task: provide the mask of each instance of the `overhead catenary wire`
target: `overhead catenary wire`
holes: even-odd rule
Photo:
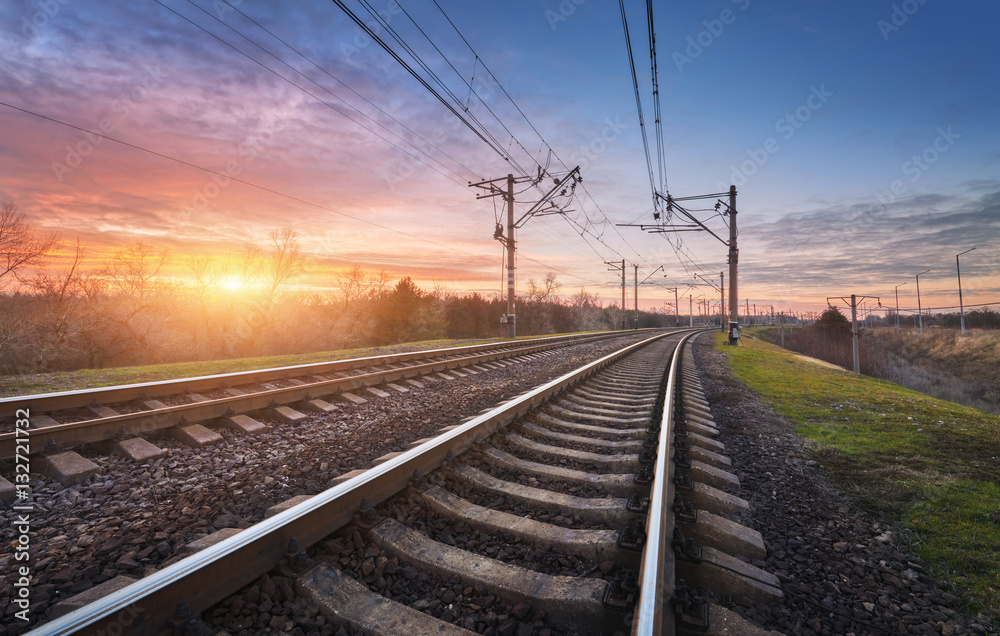
[[[530,158],[531,156],[529,152],[508,127],[499,117],[482,97],[478,93],[475,89],[471,81],[466,81],[464,77],[454,66],[451,61],[440,49],[419,25],[406,9],[403,5],[399,5],[403,13],[431,45],[441,56],[448,64],[460,79],[467,85],[470,90],[470,95],[474,94],[479,100],[485,108],[508,134],[512,142],[517,144]],[[475,59],[478,64],[479,56],[475,53]]]
[[[483,59],[466,38],[436,0],[433,1],[435,5],[442,15],[468,48],[480,66],[485,70],[496,85],[524,120],[529,127],[539,139],[542,145],[539,152],[544,148],[548,148],[548,157],[545,166],[541,165],[537,158],[532,161],[544,174],[548,172],[550,158],[554,156],[562,166],[563,170],[569,171],[570,167],[563,161],[529,118],[519,104],[513,98]],[[625,239],[603,211],[584,184],[580,183],[581,188],[597,209],[607,224],[611,225],[623,244],[627,245],[639,260],[645,260],[641,254]],[[599,236],[594,235],[596,239],[603,244],[620,258],[624,256],[619,250],[604,243]],[[524,150],[524,144],[518,141],[518,145]],[[583,212],[588,224],[592,222]],[[582,210],[583,200],[579,198]],[[517,136],[511,135],[515,140]]]
[[[273,74],[277,75],[297,88],[298,88],[307,94],[317,99],[323,103],[329,106],[338,112],[342,113],[351,120],[365,128],[365,129],[370,131],[381,139],[386,139],[380,135],[379,135],[366,126],[358,122],[352,117],[339,109],[328,104],[321,99],[317,97],[307,90],[304,89],[298,85],[284,77],[272,69],[271,69],[259,61],[248,55],[245,52],[241,51],[231,44],[223,40],[216,35],[208,31],[199,25],[198,25],[188,18],[180,14],[173,9],[168,7],[158,0],[153,0],[165,8],[192,24],[194,26],[205,32],[209,35],[218,40],[230,48],[240,53],[240,54],[273,73]],[[328,90],[321,86],[317,84],[312,79],[305,76],[299,71],[295,69],[282,60],[262,46],[256,42],[230,25],[223,23],[226,27],[252,44],[269,55],[283,64],[294,72],[306,78],[306,79],[320,87],[321,89],[335,97],[335,98],[343,100],[337,96],[332,94]],[[389,143],[398,148],[409,156],[434,169],[440,173],[441,171],[436,169],[435,167],[427,164],[418,157],[415,156],[404,149],[398,147],[399,146],[388,140],[385,140]],[[308,58],[297,51],[296,49],[280,38],[273,36],[287,46],[290,49],[297,53],[302,57],[308,61],[321,70],[324,70]],[[266,32],[272,35],[269,30],[268,30],[257,22],[238,9],[233,7],[235,10],[248,19],[248,20],[256,25]],[[587,240],[585,235],[587,227],[584,225],[582,231],[578,231],[588,245],[592,249],[594,249],[592,245]],[[218,21],[220,20],[214,16],[213,16],[200,7],[199,7],[189,0],[187,1],[203,12],[209,15]],[[345,103],[358,113],[363,116],[368,117],[367,115],[362,112],[357,110],[357,109],[346,102]],[[537,130],[531,122],[525,118],[531,128],[537,133]],[[362,96],[352,89],[352,92],[354,92],[367,102],[371,104],[370,100],[368,100]],[[519,106],[518,107],[515,102],[515,107],[518,111],[520,113],[524,116],[522,111]],[[618,253],[616,249],[605,244],[605,246],[612,250],[613,252]],[[440,53],[440,49],[434,44],[435,49]],[[599,251],[595,250],[598,255],[604,257]],[[381,126],[379,122],[372,120],[375,124]],[[471,169],[464,166],[462,167],[471,172]],[[535,186],[530,186],[521,192],[525,191]],[[443,85],[443,81],[437,80],[439,84]],[[429,37],[424,33],[421,29],[421,32],[425,37]],[[523,144],[517,142],[519,146],[523,148]],[[453,179],[451,180],[454,181],[459,185],[463,185]],[[503,89],[504,94],[507,95],[506,89]],[[379,108],[380,112],[386,113],[385,111]],[[548,149],[551,154],[553,152],[551,148]],[[548,143],[543,140],[539,134],[540,140],[541,138],[544,143]],[[474,90],[472,86],[470,86],[470,90]],[[409,143],[404,140],[400,138],[405,143]],[[594,237],[596,238],[600,241],[600,237]],[[391,132],[393,131],[389,131],[390,133],[395,135],[396,134]],[[401,42],[401,38],[396,40]],[[397,121],[394,117],[392,121]],[[505,130],[510,130],[504,126]],[[455,24],[452,23],[453,29]],[[483,65],[485,69],[486,68],[484,63]],[[419,25],[417,25],[417,26],[419,30]],[[462,37],[464,41],[464,36],[462,36]],[[476,55],[478,59],[478,54],[476,54]],[[445,155],[446,153],[441,152]],[[446,174],[442,176],[447,176]],[[580,226],[578,223],[576,225]],[[638,255],[638,252],[635,253]],[[231,4],[228,6],[232,6]],[[450,18],[449,21],[450,23]],[[492,72],[491,75],[492,77]],[[337,78],[332,78],[335,79]],[[341,80],[336,80],[339,81]],[[499,81],[498,84],[499,86]],[[501,88],[502,90],[502,85]],[[478,93],[477,96],[478,98]],[[512,102],[513,104],[513,99]],[[414,131],[409,131],[412,132]],[[513,133],[512,136],[513,138]],[[589,223],[589,218],[588,221]],[[499,122],[499,118],[498,119]]]
[[[538,154],[541,154],[541,149],[547,149],[549,157],[554,156],[562,163],[562,161],[548,143],[541,135],[536,127],[526,116],[522,108],[511,98],[509,93],[495,77],[495,76],[482,59],[468,43],[468,41],[458,30],[454,23],[443,11],[438,4],[438,9],[456,32],[458,32],[463,41],[473,52],[475,65],[482,67],[487,74],[494,80],[501,91],[511,102],[514,107],[534,133],[538,136],[543,145]],[[574,231],[578,233],[590,249],[594,250],[601,258],[606,258],[606,254],[597,249],[591,244],[591,240],[594,240],[602,245],[608,250],[616,254],[621,255],[621,246],[616,247],[609,244],[603,237],[605,231],[596,232],[590,231],[594,224],[592,220],[587,214],[581,198],[582,220],[580,221],[574,219],[569,223],[574,227]],[[458,113],[456,109],[449,107],[453,114],[454,114],[475,132],[477,127],[484,133],[480,137],[485,137],[484,141],[498,154],[503,157],[514,167],[521,173],[525,172],[523,168],[520,168],[518,163],[510,154],[509,148],[507,151],[502,150],[500,143],[473,114],[465,111],[472,123],[463,119]],[[404,51],[408,51],[429,74],[432,80],[451,98],[455,105],[461,107],[461,102],[455,94],[447,88],[444,82],[431,71],[430,66],[420,59],[410,46],[406,44],[402,37],[398,36],[394,29],[386,28],[387,31],[393,34],[393,38],[397,41]],[[403,65],[405,69],[413,75],[420,81],[419,73],[409,66],[387,46],[385,42],[375,36],[375,34],[351,12],[347,10],[343,3],[336,0],[333,1],[344,10],[357,24],[360,28],[364,29],[373,40],[378,43],[399,62]],[[437,45],[433,41],[420,25],[408,14],[407,15],[421,33],[431,44],[434,48],[451,66],[462,79],[466,86],[468,86],[470,95],[475,95],[485,106],[485,100],[475,91],[475,87],[461,76]],[[261,66],[266,69],[284,79],[293,85],[322,102],[327,103],[322,100],[300,86],[289,80],[267,66],[211,33],[199,26],[198,27],[207,33]],[[286,42],[273,34],[243,12],[236,9],[240,14],[266,32],[270,34],[281,42],[291,50],[324,72],[322,68]],[[510,146],[515,144],[527,154],[525,146],[510,129],[505,123],[503,123],[493,110],[486,107],[497,120],[503,128],[510,136]],[[237,30],[237,29],[227,26],[236,33],[269,55],[290,68],[295,72],[301,75],[302,74],[262,46]],[[604,220],[604,225],[614,227],[589,191],[584,188],[584,192],[596,208]],[[442,171],[433,166],[429,165],[419,157],[395,144],[390,140],[385,140],[389,143],[396,147],[409,156],[440,173]],[[645,260],[641,254],[619,233],[616,227],[615,230],[624,245],[631,249],[639,260]],[[425,82],[421,81],[433,94],[448,107],[447,98],[437,92]],[[359,114],[370,119],[370,117],[338,96],[333,96],[342,101]],[[378,14],[368,2],[363,2],[370,12],[374,12],[374,17],[378,18]],[[384,140],[386,139],[363,124],[358,123]],[[532,159],[533,164],[538,165],[540,175],[542,172],[542,167],[537,160]],[[439,152],[453,160],[455,160],[442,151],[435,147]],[[415,132],[404,126],[409,132],[419,137]],[[365,101],[374,106],[372,102],[362,97]],[[196,26],[198,25],[189,19],[184,18]],[[453,177],[452,180],[456,185],[460,185]],[[389,116],[384,110],[379,109],[379,111]],[[375,124],[381,126],[376,120],[372,119]],[[569,214],[563,216],[569,221]],[[383,21],[383,26],[388,27],[389,25]],[[464,170],[470,170],[465,166],[461,166]],[[417,152],[423,152],[418,149],[414,147]],[[389,132],[398,137],[397,133]],[[398,123],[400,123],[395,118],[391,118]],[[329,93],[327,89],[320,87],[324,90]],[[405,143],[409,143],[404,140],[400,138]],[[314,83],[310,78],[306,78]],[[355,94],[359,94],[351,89]],[[433,147],[433,143],[428,145]]]
[[[460,178],[454,172],[442,165],[447,170],[453,173],[453,177],[446,174],[439,169],[427,163],[418,156],[408,151],[364,124],[348,113],[327,101],[251,56],[167,5],[160,0],[152,0],[157,4],[256,64],[270,73],[308,95],[332,110],[340,114],[415,160],[423,164],[461,186]],[[226,24],[222,24],[256,46],[269,55],[301,75],[299,71],[291,67],[255,42]],[[404,143],[413,145],[386,128],[389,133],[394,135]],[[364,117],[368,116],[347,104],[356,112]],[[340,99],[321,86],[317,86],[334,97]],[[200,10],[211,16],[211,14],[194,5]],[[417,152],[425,153],[414,147]],[[378,122],[372,121],[377,125],[382,126]]]
[[[506,160],[510,160],[504,151],[485,136],[483,132],[464,117],[438,92],[367,25],[363,20],[347,7],[342,0],[331,0],[336,4],[374,41],[378,44],[456,117],[479,138],[497,154]]]
[[[103,133],[75,125],[50,116],[46,115],[2,101],[0,101],[1,106],[53,123],[82,132],[91,137],[97,137],[173,162],[231,181],[243,184],[252,188],[347,218],[447,250],[479,258],[481,254],[476,254],[450,246],[382,224],[360,217],[290,194],[226,173],[215,170],[116,138]]]
[[[669,195],[669,190],[666,171],[666,150],[663,135],[661,105],[658,78],[653,10],[653,0],[647,0],[647,18],[651,67],[651,75],[654,112],[654,132],[656,145],[658,168],[658,175],[660,179],[659,186],[661,192]]]
[[[644,122],[641,97],[630,36],[624,0],[619,0],[622,21],[629,64],[633,84],[640,131],[640,135],[642,139],[649,181],[650,181],[651,195],[655,209],[659,211],[659,201],[654,176],[647,135]]]
[[[220,0],[223,2],[250,22],[282,44],[322,73],[339,84],[402,128],[464,169],[471,175],[475,176],[476,172],[418,133],[363,95],[341,78],[337,76],[276,34],[227,0]],[[193,0],[187,1],[193,4]]]

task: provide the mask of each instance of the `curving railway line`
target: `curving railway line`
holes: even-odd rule
[[[372,468],[342,475],[333,488],[277,506],[270,517],[246,529],[217,533],[203,549],[137,580],[113,580],[86,592],[88,603],[45,624],[31,633],[208,633],[259,628],[261,602],[233,601],[239,590],[267,588],[269,606],[278,598],[312,608],[305,613],[358,633],[641,634],[754,632],[751,625],[706,599],[704,592],[759,603],[782,598],[778,579],[749,563],[765,553],[761,535],[740,524],[748,505],[735,495],[740,481],[731,474],[685,344],[693,333],[655,333],[399,451],[379,458]],[[370,363],[344,378],[315,378],[329,369],[305,369],[312,382],[282,387],[285,403],[300,403],[318,388],[373,386],[461,365],[484,365],[500,356],[542,355],[555,342],[534,342],[528,352],[485,350],[373,371]],[[274,410],[275,388],[263,388],[260,403]],[[272,615],[268,624],[280,632],[286,619]],[[380,366],[399,364],[397,360],[379,359]],[[217,399],[225,406],[240,395]]]

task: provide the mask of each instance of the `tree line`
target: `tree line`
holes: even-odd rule
[[[28,225],[22,212],[9,202],[0,209],[0,373],[11,374],[311,352],[444,338],[482,338],[503,336],[499,317],[506,312],[506,301],[498,295],[460,294],[421,290],[408,276],[394,282],[385,271],[373,272],[356,266],[335,275],[331,292],[302,291],[294,283],[303,274],[305,260],[297,233],[288,228],[273,231],[262,241],[246,241],[239,250],[222,257],[192,256],[180,261],[189,274],[182,280],[162,274],[167,266],[178,264],[170,252],[140,240],[117,251],[89,271],[83,271],[85,248],[78,241],[71,249],[70,264],[57,272],[47,266],[48,259],[61,244],[56,235],[41,236]],[[539,282],[531,280],[517,300],[518,336],[621,328],[622,308],[602,305],[596,295],[582,288],[565,300],[559,298],[560,283],[552,272]],[[664,316],[640,311],[638,327],[661,326],[667,322]]]

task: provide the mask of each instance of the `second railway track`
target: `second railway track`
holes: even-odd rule
[[[346,624],[358,633],[612,634],[617,633],[730,633],[724,629],[754,629],[704,598],[703,592],[760,604],[782,597],[776,578],[747,563],[763,556],[761,535],[739,524],[747,504],[733,494],[739,481],[725,470],[728,465],[690,363],[690,354],[676,348],[680,335],[649,339],[560,377],[401,452],[384,457],[372,469],[345,475],[341,483],[192,555],[39,628],[39,634],[124,629],[123,616],[138,615],[145,634],[173,624],[173,633],[287,631],[326,634]]]
[[[13,428],[15,418],[30,414],[35,439],[29,449],[31,454],[69,449],[88,442],[117,441],[119,451],[139,460],[156,456],[157,450],[136,437],[166,431],[189,445],[200,447],[220,442],[222,438],[202,425],[209,423],[249,432],[260,432],[268,427],[245,414],[264,411],[280,421],[293,422],[306,418],[306,413],[330,413],[337,406],[325,400],[332,397],[361,404],[365,399],[352,392],[393,390],[406,391],[405,384],[418,377],[445,372],[461,376],[499,361],[547,354],[562,347],[608,338],[607,334],[541,338],[371,357],[130,385],[0,399],[0,420],[7,420],[9,431],[0,432],[0,460],[13,458],[20,452],[18,434]],[[63,461],[46,461],[50,473],[68,483],[60,463],[79,473],[81,461],[69,457]]]

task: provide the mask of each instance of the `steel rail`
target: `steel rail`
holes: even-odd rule
[[[542,343],[514,348],[509,347],[456,358],[452,357],[406,367],[356,375],[332,380],[320,381],[223,398],[61,424],[32,429],[31,453],[77,445],[82,443],[108,441],[122,436],[144,434],[175,426],[203,422],[247,412],[313,399],[321,396],[375,386],[385,383],[488,361],[540,352],[564,345],[565,341],[552,342],[547,340]],[[15,431],[0,434],[0,459],[15,458],[19,443],[23,448],[24,438]],[[571,342],[585,342],[590,339],[607,337],[602,335],[589,337]]]
[[[612,363],[657,340],[677,333],[663,333],[628,346],[557,378],[439,435],[297,505],[146,577],[98,601],[69,613],[30,632],[32,636],[65,635],[75,633],[111,633],[110,626],[118,633],[156,633],[169,624],[179,604],[185,600],[194,616],[207,609],[273,568],[285,556],[292,538],[305,549],[351,521],[363,505],[377,505],[406,487],[412,479],[422,477],[452,456],[460,453],[548,399]]]
[[[674,589],[675,569],[674,556],[671,546],[674,525],[672,469],[670,465],[672,461],[674,404],[681,353],[687,341],[697,333],[691,333],[681,338],[674,350],[669,370],[659,434],[657,456],[650,493],[650,503],[647,519],[646,538],[639,577],[639,593],[633,616],[632,632],[633,636],[670,636],[674,634],[675,622],[671,601]]]
[[[633,333],[629,331],[538,338],[391,354],[305,364],[177,379],[22,396],[0,398],[0,417],[12,417],[17,409],[26,407],[38,412],[43,412],[88,406],[97,403],[103,404],[141,399],[148,399],[190,391],[202,391],[246,384],[271,382],[298,376],[346,371],[369,366],[413,361],[433,357],[459,355],[494,349],[504,349],[547,342],[566,343]]]

